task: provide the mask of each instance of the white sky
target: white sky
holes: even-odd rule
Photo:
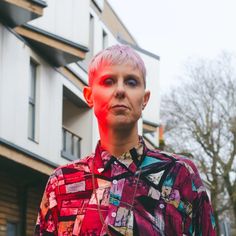
[[[160,66],[161,94],[163,94],[172,86],[179,83],[177,78],[183,73],[183,67],[189,57],[215,57],[223,50],[236,52],[236,0],[108,0],[111,5],[117,14],[137,41],[139,46],[156,54],[161,57]]]

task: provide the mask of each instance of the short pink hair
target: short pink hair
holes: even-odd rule
[[[101,51],[93,57],[89,65],[88,73],[89,81],[89,85],[91,85],[92,80],[96,72],[101,66],[105,64],[110,65],[118,65],[127,64],[132,65],[134,69],[138,69],[140,71],[143,78],[145,87],[146,87],[146,70],[145,65],[142,59],[141,58],[130,46],[126,45],[118,45],[118,44],[107,48]]]

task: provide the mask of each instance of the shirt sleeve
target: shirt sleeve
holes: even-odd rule
[[[50,236],[57,235],[57,208],[56,191],[55,191],[57,184],[57,179],[55,175],[53,174],[49,179],[44,192],[40,206],[36,223],[35,232],[34,236]]]
[[[185,232],[189,235],[204,236],[216,236],[215,226],[215,222],[212,207],[207,193],[198,171],[196,167],[193,162],[189,160],[184,160],[184,164],[187,169],[188,174],[185,179],[185,182],[183,186],[186,196],[192,204],[192,218],[188,228]]]

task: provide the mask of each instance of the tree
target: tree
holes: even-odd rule
[[[212,204],[215,212],[216,225],[219,226],[218,217],[223,211],[230,210],[234,217],[234,223],[236,219],[236,67],[236,57],[228,53],[222,53],[219,57],[213,60],[201,59],[194,60],[187,64],[186,69],[186,75],[181,79],[184,80],[179,87],[174,89],[162,99],[161,113],[161,117],[165,127],[165,139],[166,147],[172,151],[182,153],[191,153],[191,154],[199,167],[205,183],[210,192]]]

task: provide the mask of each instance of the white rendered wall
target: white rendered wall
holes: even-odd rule
[[[5,29],[4,32],[4,43],[3,56],[4,60],[1,63],[4,70],[2,74],[3,83],[1,87],[0,98],[1,106],[2,110],[0,122],[1,131],[0,136],[5,139],[15,144],[43,157],[47,157],[54,162],[58,162],[58,135],[57,128],[60,121],[60,110],[61,95],[56,91],[61,90],[60,80],[57,77],[57,73],[49,67],[48,67],[35,55],[31,51],[27,46],[14,35]],[[36,143],[28,139],[28,103],[29,89],[30,67],[30,56],[31,56],[42,65],[38,68],[37,101],[36,105],[37,109],[36,119],[37,123],[36,134]],[[58,116],[52,116],[52,114],[58,114]]]
[[[17,127],[21,128],[24,118],[22,114],[25,110],[24,103],[28,104],[27,96],[28,92],[27,82],[29,67],[25,65],[29,63],[27,55],[28,55],[23,43],[21,42],[12,34],[4,27],[2,25],[1,30],[1,42],[2,46],[1,55],[2,60],[0,61],[1,73],[0,100],[1,113],[0,124],[0,137],[7,137],[8,140],[12,140],[14,142],[22,135],[18,132],[15,133],[11,131],[20,131]]]
[[[117,39],[115,38],[111,32],[105,25],[101,20],[96,14],[94,10],[91,7],[90,9],[90,13],[94,18],[94,55],[96,54],[104,48],[102,48],[103,44],[102,39],[103,39],[102,34],[103,34],[103,30],[107,33],[108,39],[108,46],[110,46],[118,43]]]
[[[102,27],[101,22],[98,16],[94,14],[92,14],[94,18],[94,43],[93,48],[94,48],[93,52],[94,50],[94,55],[98,53],[101,49],[102,51]],[[93,11],[91,10],[90,10],[91,12]]]
[[[144,61],[147,70],[146,83],[146,87],[150,92],[151,93],[149,101],[143,112],[143,119],[152,122],[159,124],[160,114],[160,87],[159,66],[159,61],[156,59],[148,55],[139,52],[140,57],[141,56]]]
[[[29,23],[33,25],[56,35],[60,36],[76,43],[78,43],[84,46],[88,46],[89,28],[89,4],[90,0],[48,0],[47,2],[48,6],[44,10],[43,16],[34,20]]]
[[[13,34],[0,25],[0,35],[1,43],[0,58],[5,59],[0,61],[0,113],[0,137],[14,144],[60,165],[69,162],[61,157],[62,141],[62,117],[63,85],[67,87],[80,97],[82,97],[82,92],[73,84],[38,56],[26,45]],[[37,74],[37,99],[36,108],[37,112],[36,117],[36,142],[32,141],[28,139],[28,102],[29,90],[30,68],[30,58],[32,58],[39,64]],[[84,153],[91,153],[91,141],[84,143]],[[86,121],[85,117],[82,113],[80,127],[87,125],[92,121]],[[91,131],[83,134],[85,140],[92,140]]]

